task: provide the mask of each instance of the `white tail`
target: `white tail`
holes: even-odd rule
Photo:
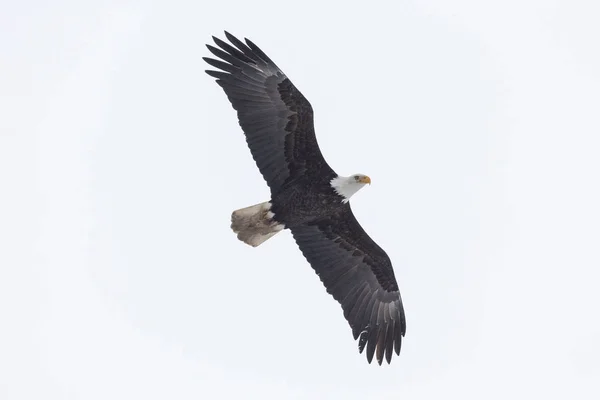
[[[284,225],[277,222],[273,219],[274,214],[270,211],[271,205],[270,201],[237,210],[232,213],[231,220],[231,228],[237,235],[238,239],[254,247],[256,247],[266,241],[280,231],[284,229]]]

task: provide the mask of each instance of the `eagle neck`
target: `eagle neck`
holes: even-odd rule
[[[342,202],[347,203],[352,196],[362,187],[360,184],[357,184],[353,177],[337,176],[330,181],[331,186],[338,195],[342,197]]]

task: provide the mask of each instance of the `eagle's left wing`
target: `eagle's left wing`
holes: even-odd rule
[[[359,350],[362,354],[366,344],[366,354],[369,364],[376,352],[378,364],[382,363],[383,355],[390,364],[393,348],[398,356],[406,327],[405,316],[399,290],[389,256],[365,233],[353,214],[348,203],[340,213],[314,223],[291,228],[292,233],[303,254],[321,279],[327,290],[342,306],[345,316],[351,327],[355,339],[359,339]]]

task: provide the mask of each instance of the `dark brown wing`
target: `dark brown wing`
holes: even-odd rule
[[[354,216],[348,203],[339,214],[316,223],[291,228],[292,233],[300,249],[320,278],[327,290],[341,305],[345,316],[351,327],[355,339],[359,339],[359,351],[367,350],[366,354],[369,364],[376,352],[378,364],[382,363],[383,355],[390,364],[393,348],[399,356],[401,344],[406,328],[405,316],[399,290],[389,257],[364,231]]]
[[[224,90],[237,113],[240,125],[245,133],[248,145],[259,169],[274,195],[287,183],[298,177],[306,176],[313,180],[321,180],[329,182],[336,175],[326,163],[317,144],[313,122],[313,111],[310,104],[286,76],[264,52],[248,39],[243,42],[228,33],[224,32],[231,45],[213,36],[214,41],[219,48],[207,44],[208,49],[219,59],[203,58],[207,63],[221,71],[206,70],[210,76],[217,78],[217,82]]]

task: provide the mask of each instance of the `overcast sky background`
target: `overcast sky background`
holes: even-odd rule
[[[149,2],[3,2],[0,17],[0,322],[0,399],[369,399],[532,399],[600,399],[599,184],[600,85],[599,4],[593,1],[442,1],[296,2],[235,0],[221,3],[197,1]],[[238,241],[228,227],[231,210],[268,200],[268,190],[251,158],[234,113],[222,90],[204,72],[205,43],[224,29],[255,41],[286,73],[314,106],[318,139],[328,161],[339,174],[366,173],[374,183],[352,198],[353,209],[364,228],[391,256],[404,300],[408,329],[400,357],[387,366],[369,365],[358,350],[338,304],[328,295],[286,231],[254,250]]]

